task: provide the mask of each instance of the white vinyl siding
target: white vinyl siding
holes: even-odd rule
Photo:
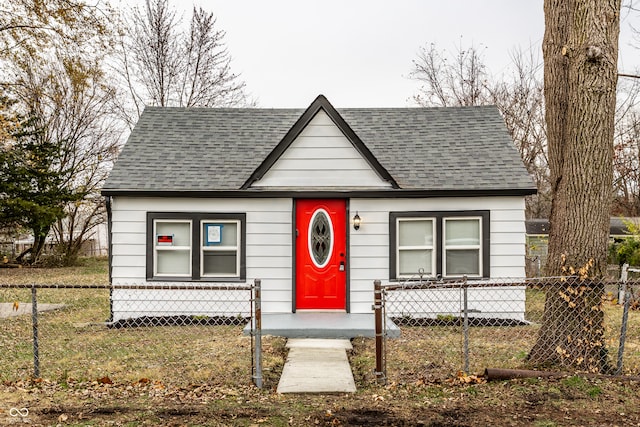
[[[292,200],[287,198],[269,199],[219,199],[189,198],[164,198],[152,197],[144,198],[122,197],[112,197],[112,249],[111,253],[112,265],[112,283],[117,284],[147,284],[146,272],[147,237],[146,232],[147,212],[171,212],[246,213],[246,276],[245,283],[251,283],[258,278],[262,279],[263,299],[263,311],[268,312],[291,312],[292,302]],[[114,321],[125,317],[135,311],[135,303],[126,301],[129,296],[145,301],[154,301],[169,293],[157,291],[126,291],[116,290],[113,295]],[[189,294],[195,305],[201,295],[196,291]],[[242,295],[242,299],[248,300],[248,296]],[[186,311],[191,303],[185,303]],[[196,242],[196,253],[200,243]],[[179,298],[178,291],[174,297]]]
[[[373,281],[378,279],[385,283],[389,282],[389,211],[463,211],[484,209],[490,211],[489,233],[490,239],[490,277],[495,278],[525,278],[525,230],[524,197],[512,197],[471,197],[416,199],[351,199],[349,208],[351,212],[358,211],[363,223],[357,232],[350,227],[350,299],[351,313],[369,313],[373,302]],[[519,292],[517,298],[524,298],[524,294]]]
[[[114,284],[146,284],[146,212],[246,212],[246,282],[251,284],[256,277],[262,279],[263,313],[291,313],[292,305],[293,268],[292,261],[292,198],[266,199],[147,198],[114,197],[112,203],[112,279]],[[524,277],[525,248],[524,201],[522,197],[458,197],[452,198],[409,199],[351,199],[348,206],[352,216],[357,211],[363,220],[358,232],[349,227],[348,267],[350,280],[349,297],[350,311],[354,313],[370,313],[373,300],[373,280],[380,279],[385,283],[389,281],[389,211],[459,211],[485,209],[490,211],[490,273],[493,278]],[[127,293],[114,292],[114,310],[124,306]],[[153,292],[153,298],[160,298],[161,293],[154,291],[139,291],[141,299],[146,301]]]
[[[325,188],[329,187],[356,188],[390,188],[390,184],[379,177],[375,171],[324,111],[320,110],[282,155],[265,174],[261,179],[253,183],[251,187],[288,188]]]

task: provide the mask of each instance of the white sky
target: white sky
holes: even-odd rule
[[[318,94],[324,94],[335,107],[392,107],[413,106],[412,96],[418,91],[419,83],[407,78],[420,47],[430,43],[453,52],[460,46],[466,47],[472,44],[483,51],[490,73],[499,74],[510,65],[510,52],[519,47],[524,50],[531,48],[539,52],[544,30],[543,0],[266,0],[195,0],[191,2],[170,0],[170,4],[185,9],[184,20],[188,20],[192,5],[200,6],[216,15],[218,28],[226,31],[225,39],[232,58],[232,68],[246,82],[248,91],[257,99],[259,108],[288,107],[306,108]],[[638,63],[639,52],[629,47],[629,24],[623,22],[620,71],[631,72]]]

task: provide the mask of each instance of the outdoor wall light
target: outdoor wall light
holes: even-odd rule
[[[357,211],[355,215],[353,218],[353,224],[354,230],[359,230],[361,223],[361,219]]]

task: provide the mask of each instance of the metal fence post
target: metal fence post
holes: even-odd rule
[[[255,363],[253,375],[254,383],[258,388],[262,388],[262,349],[261,340],[262,336],[261,329],[261,279],[255,279],[254,284],[254,315],[252,319],[252,329],[251,333],[255,336]]]
[[[626,336],[629,309],[631,300],[631,296],[628,288],[626,280],[622,281],[622,286],[624,294],[624,302],[622,319],[619,345],[616,370],[616,375],[620,375],[622,373],[623,363],[623,359]]]
[[[463,288],[463,329],[464,339],[463,343],[464,359],[464,371],[467,375],[469,372],[469,333],[468,310],[468,294],[467,277],[464,275],[462,284]]]
[[[385,357],[384,353],[383,318],[382,289],[381,282],[380,280],[374,280],[374,304],[372,308],[374,310],[375,322],[375,329],[376,365],[374,373],[377,383],[386,384],[386,373],[385,364],[383,358]]]
[[[36,288],[35,284],[31,287],[32,293],[32,319],[33,341],[33,347],[34,369],[34,378],[40,378],[39,353],[38,328],[38,318],[37,295]]]
[[[625,285],[627,281],[628,277],[629,264],[625,263],[621,268],[621,271],[620,282],[618,285],[618,304],[622,305],[623,303],[624,305],[625,297],[625,293],[626,287]]]

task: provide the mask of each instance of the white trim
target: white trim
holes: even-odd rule
[[[153,238],[153,272],[156,277],[192,277],[192,245],[193,225],[191,219],[154,219],[153,224],[153,229],[154,237],[158,235],[157,228],[158,223],[189,223],[189,246],[162,246],[157,244],[157,239]],[[189,255],[188,274],[162,273],[158,273],[158,251],[166,252],[171,251],[188,251]]]
[[[398,278],[410,278],[415,276],[419,272],[416,272],[412,275],[405,275],[401,274],[400,263],[400,250],[431,250],[431,271],[427,273],[425,271],[426,276],[433,277],[435,276],[434,272],[436,265],[436,251],[435,239],[437,238],[436,231],[436,218],[432,217],[402,217],[396,219],[396,274]],[[432,238],[431,245],[409,246],[400,246],[400,222],[409,222],[411,221],[431,221],[432,227]]]
[[[200,227],[201,241],[199,242],[200,248],[200,277],[226,277],[235,278],[240,277],[241,247],[241,220],[211,219],[204,219],[200,221]],[[231,275],[225,274],[204,274],[204,252],[215,252],[218,251],[236,251],[236,265],[235,274]],[[236,246],[224,246],[220,245],[208,246],[204,245],[205,239],[206,237],[203,228],[205,223],[236,224]]]
[[[482,225],[482,217],[478,216],[443,216],[442,221],[442,273],[443,277],[448,277],[446,269],[447,263],[447,250],[478,250],[478,274],[472,274],[466,273],[465,275],[469,277],[482,277],[483,273],[482,269],[483,263],[482,238],[483,234]],[[447,246],[446,241],[446,222],[452,220],[450,221],[471,220],[476,220],[478,224],[478,244],[474,245],[451,245]],[[456,274],[454,275],[458,276],[461,274]]]
[[[309,222],[307,237],[307,244],[310,257],[315,266],[319,268],[324,268],[329,262],[331,258],[333,252],[335,237],[333,225],[331,217],[325,209],[319,208],[313,213]],[[329,223],[330,239],[330,246],[328,254],[325,260],[321,265],[317,263],[313,254],[312,244],[311,234],[312,236],[312,226],[316,217],[319,213],[323,213],[327,219]]]

